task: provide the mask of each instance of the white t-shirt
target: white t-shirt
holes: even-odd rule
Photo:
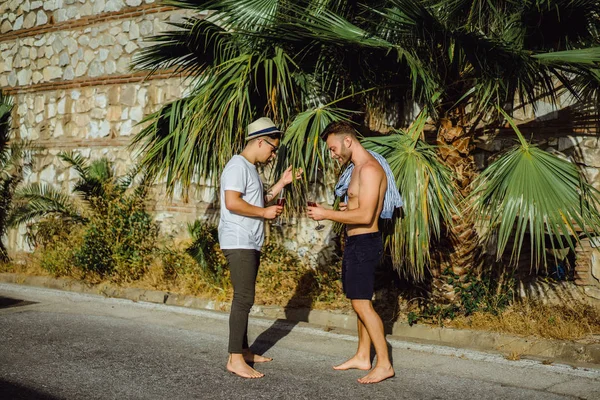
[[[248,249],[261,250],[264,240],[264,220],[260,217],[248,217],[233,213],[226,208],[225,199],[225,191],[228,190],[242,193],[242,199],[253,206],[264,207],[263,185],[255,166],[240,155],[235,155],[226,165],[221,176],[220,187],[220,220],[218,229],[220,249]]]

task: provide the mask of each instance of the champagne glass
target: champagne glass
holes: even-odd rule
[[[284,207],[286,201],[284,192],[285,190],[286,189],[282,189],[278,197],[277,201],[277,205],[283,207]],[[275,222],[271,225],[274,226],[282,226],[280,214],[275,220]]]

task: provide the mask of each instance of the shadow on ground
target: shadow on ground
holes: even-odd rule
[[[320,287],[316,277],[319,271],[328,274],[334,273],[340,276],[342,275],[337,262],[332,262],[327,265],[319,265],[316,270],[317,274],[312,270],[307,270],[301,277],[293,295],[284,307],[285,319],[278,319],[266,330],[257,337],[251,347],[252,351],[257,354],[264,354],[286,336],[301,322],[309,322],[309,314],[313,306],[315,299],[319,297]],[[373,306],[382,319],[386,334],[391,334],[393,326],[398,317],[398,297],[400,292],[398,276],[389,263],[382,262],[376,272],[375,296]],[[375,355],[374,349],[372,349],[372,360]],[[321,260],[329,258],[316,256]],[[388,343],[388,348],[391,356],[391,347]],[[348,357],[353,356],[349,353]]]
[[[25,400],[54,400],[58,398],[27,387],[17,383],[0,380],[0,398],[4,399]]]
[[[0,296],[0,309],[7,308],[22,306],[24,306],[37,303],[33,302],[18,299]]]

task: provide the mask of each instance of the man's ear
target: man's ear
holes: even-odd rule
[[[353,143],[353,139],[350,135],[344,137],[344,142],[347,148],[351,147],[352,143]]]

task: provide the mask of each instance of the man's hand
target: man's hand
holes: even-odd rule
[[[284,172],[281,177],[281,181],[284,185],[288,185],[289,184],[293,181],[294,173],[292,170],[292,166],[289,166]],[[298,168],[295,172],[295,178],[297,181],[301,177],[303,172],[302,168]]]
[[[340,202],[338,205],[339,210],[342,211],[346,211],[347,209],[347,203]]]
[[[317,205],[315,206],[307,206],[307,213],[308,217],[316,221],[320,221],[326,219],[326,218],[325,214],[327,210],[322,207],[323,206]]]
[[[264,208],[263,218],[269,220],[275,219],[275,218],[281,214],[283,210],[282,206],[273,205],[268,207]]]

